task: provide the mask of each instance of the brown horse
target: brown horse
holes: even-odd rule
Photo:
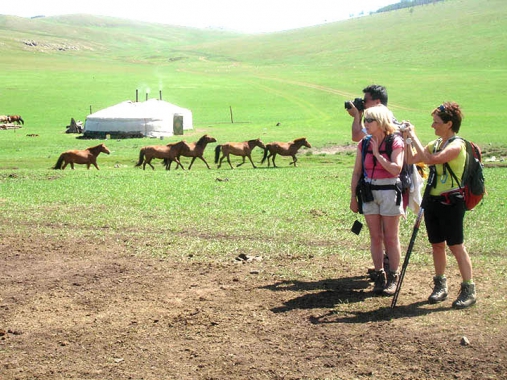
[[[138,167],[142,165],[144,171],[147,163],[154,171],[154,167],[151,163],[152,159],[156,158],[160,159],[164,159],[164,165],[167,159],[169,163],[169,167],[173,160],[177,163],[177,167],[180,166],[184,171],[184,168],[180,162],[178,157],[181,153],[181,151],[187,144],[184,140],[176,143],[170,143],[162,146],[158,145],[148,146],[141,148],[139,155],[139,162],[134,166]]]
[[[247,156],[254,169],[256,167],[252,160],[251,155],[253,148],[258,147],[265,149],[265,146],[259,138],[257,139],[241,142],[231,142],[216,146],[215,151],[215,163],[218,163],[218,168],[220,168],[223,160],[226,158],[232,170],[233,168],[230,159],[230,154],[243,157],[243,161],[236,166],[238,167],[244,164]],[[220,151],[222,151],[222,156],[219,161]]]
[[[72,170],[74,170],[74,164],[86,164],[88,170],[92,164],[99,170],[99,168],[96,162],[97,156],[102,153],[110,154],[110,151],[103,143],[96,146],[88,148],[84,150],[70,150],[65,152],[61,154],[56,164],[52,169],[59,169],[64,170],[66,166],[70,163]]]
[[[268,168],[270,165],[270,158],[272,159],[273,167],[277,167],[275,163],[275,158],[277,154],[284,156],[290,156],[294,159],[289,165],[293,164],[295,167],[297,161],[296,154],[300,147],[303,146],[310,148],[312,147],[305,137],[303,137],[287,143],[277,142],[267,143],[264,151],[264,155],[261,163],[264,163],[267,157],[268,163]]]
[[[8,117],[8,121],[12,123],[16,122],[18,125],[23,124],[24,126],[24,121],[20,115],[9,115]]]
[[[216,142],[216,139],[206,134],[201,137],[197,142],[191,143],[186,143],[184,147],[182,147],[181,151],[179,156],[178,154],[178,160],[182,156],[188,157],[192,157],[191,162],[187,170],[190,170],[196,158],[200,158],[206,165],[209,170],[210,168],[207,162],[203,156],[204,151],[208,143]],[[167,159],[164,159],[164,164],[166,168],[170,168],[171,161]]]

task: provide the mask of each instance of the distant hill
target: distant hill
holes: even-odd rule
[[[339,70],[340,66],[371,67],[378,65],[425,67],[472,67],[505,68],[507,49],[507,0],[448,0],[429,5],[372,14],[368,16],[283,32],[257,36],[246,36],[230,40],[217,40],[208,42],[189,48],[206,54],[227,57],[233,60],[258,64],[302,64],[319,67],[335,67]]]
[[[151,55],[155,51],[162,49],[168,51],[178,47],[210,42],[214,42],[239,36],[239,34],[226,31],[191,28],[126,20],[110,17],[79,14],[61,16],[28,18],[0,15],[0,52],[9,51],[11,55],[16,51],[51,53],[70,50],[77,55],[106,55],[110,57],[122,56],[126,48],[135,56]]]
[[[29,19],[11,16],[0,16],[0,54],[19,52],[38,52],[48,54],[57,54],[63,51],[76,56],[98,56],[124,60],[126,56],[137,61],[159,62],[179,60],[188,57],[205,57],[211,60],[245,62],[264,65],[286,63],[329,65],[337,66],[353,63],[360,66],[377,61],[383,63],[387,60],[420,67],[437,64],[443,60],[450,66],[486,65],[490,67],[504,67],[507,36],[507,2],[503,0],[436,0],[430,5],[399,9],[333,23],[281,32],[258,35],[249,35],[217,30],[191,28],[133,21],[101,16],[75,15]],[[382,9],[418,4],[423,0],[401,2]]]
[[[417,6],[427,5],[431,4],[435,4],[435,3],[444,1],[446,0],[403,0],[398,3],[389,5],[381,8],[375,13],[378,13],[387,12],[400,9],[416,7]]]

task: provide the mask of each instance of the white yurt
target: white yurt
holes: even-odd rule
[[[83,133],[85,137],[103,137],[108,134],[114,137],[163,137],[175,135],[182,135],[184,130],[188,130],[193,128],[192,114],[190,110],[183,108],[159,99],[150,99],[143,102],[138,102],[126,101],[101,110],[87,116]]]

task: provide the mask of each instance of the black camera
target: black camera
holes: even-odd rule
[[[361,190],[361,194],[363,203],[371,202],[374,201],[373,192],[372,193],[371,183],[365,182],[364,182]]]
[[[364,100],[361,98],[355,98],[354,100],[350,101],[345,101],[344,105],[346,109],[350,109],[351,107],[351,102],[360,112],[363,111],[365,109],[364,104]]]
[[[366,182],[364,178],[360,178],[358,182],[356,190],[356,195],[361,199],[359,200],[363,203],[372,202],[374,199],[372,190],[371,186],[372,186],[370,182]]]

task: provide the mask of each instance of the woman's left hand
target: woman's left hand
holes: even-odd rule
[[[351,197],[350,206],[351,211],[355,213],[357,213],[359,212],[359,208],[357,200],[355,197]]]

